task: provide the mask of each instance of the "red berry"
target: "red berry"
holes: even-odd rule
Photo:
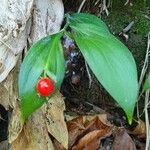
[[[55,86],[52,80],[46,77],[47,78],[43,78],[39,80],[36,86],[36,88],[37,92],[41,95],[39,96],[46,96],[44,97],[49,96],[53,93]]]

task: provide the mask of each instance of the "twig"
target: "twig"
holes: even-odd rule
[[[80,13],[80,12],[84,5],[86,1],[87,0],[83,0],[79,7],[77,12]]]
[[[90,74],[88,66],[86,61],[85,60],[85,64],[88,76],[89,80],[89,89],[91,87],[92,79],[91,74]]]
[[[141,72],[139,83],[139,90],[140,90],[142,83],[146,73],[148,67],[149,59],[148,61],[150,50],[150,33],[149,31],[148,36],[147,48],[146,52],[144,64]],[[138,100],[137,103],[137,117],[140,118],[139,111]],[[139,98],[138,99],[139,101]]]
[[[107,17],[109,14],[109,12],[106,5],[106,0],[103,0],[103,9],[106,13]]]
[[[148,38],[147,47],[145,59],[144,63],[140,77],[139,84],[139,90],[141,87],[141,85],[145,76],[146,71],[147,71],[149,60],[148,61],[150,49],[150,31],[148,34]]]
[[[125,33],[129,31],[132,27],[134,25],[134,21],[131,21],[128,25],[128,26],[123,29],[124,34]]]
[[[145,114],[146,128],[146,146],[145,150],[149,150],[150,142],[150,125],[149,120],[148,107],[149,100],[150,96],[149,98],[150,94],[149,96],[149,90],[147,90],[145,94]]]
[[[150,17],[147,15],[145,15],[145,19],[146,17],[150,22]]]
[[[124,5],[127,5],[128,4],[130,0],[127,0]]]
[[[6,121],[5,118],[4,120],[0,114],[0,120]]]
[[[129,31],[132,27],[134,25],[134,21],[132,21],[122,30],[123,31],[118,34],[120,35],[124,34],[123,35]]]
[[[106,111],[95,105],[88,102],[84,102],[87,104],[88,104],[88,105],[93,107],[94,111],[96,111],[100,113],[105,113],[106,115]]]

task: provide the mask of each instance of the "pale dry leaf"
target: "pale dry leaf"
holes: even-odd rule
[[[7,111],[9,109],[9,105],[12,109],[13,108],[15,107],[16,100],[18,96],[17,87],[16,88],[17,80],[16,82],[17,78],[16,77],[18,72],[17,67],[8,75],[8,76],[6,80],[0,83],[0,104],[4,106]]]
[[[19,135],[22,130],[23,126],[23,123],[22,125],[20,119],[21,121],[21,114],[20,109],[17,103],[16,102],[16,107],[14,109],[12,113],[12,115],[11,119],[9,123],[9,130],[8,128],[9,132],[9,138],[8,136],[9,143],[11,143],[17,139]]]
[[[92,115],[82,115],[84,124],[86,122],[88,122],[92,120],[97,117],[99,118],[99,121],[100,119],[102,123],[103,122],[105,124],[111,125],[109,121],[107,119],[107,114],[96,114]],[[67,116],[65,113],[65,118],[67,122],[79,117],[81,116],[76,115],[72,116],[67,114]]]
[[[29,144],[26,136],[25,135],[24,130],[22,130],[18,136],[17,139],[14,140],[11,144],[12,150],[31,150],[29,148]]]
[[[65,120],[64,119],[64,115],[65,105],[64,100],[61,94],[59,92],[57,93],[50,99],[46,105],[46,122],[48,130],[49,133],[59,142],[67,149],[68,147],[68,132]]]
[[[66,122],[70,121],[80,116],[76,115],[73,115],[65,114],[64,113]]]
[[[96,114],[92,115],[88,115],[84,116],[86,121],[90,121],[97,117],[103,122],[106,122],[104,123],[108,122],[107,118],[107,114]]]
[[[12,144],[13,150],[54,150],[54,148],[51,139],[49,137],[47,127],[45,121],[45,116],[43,114],[42,108],[41,108],[32,115],[25,124],[22,131],[21,132],[15,141],[12,142]]]
[[[54,148],[56,150],[67,150],[61,145],[63,144],[60,144],[55,138],[53,142]]]
[[[114,150],[136,150],[136,147],[133,141],[124,128],[118,128],[115,132],[115,138],[111,149]]]

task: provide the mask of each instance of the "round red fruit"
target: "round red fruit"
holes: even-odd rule
[[[55,86],[52,80],[46,77],[47,78],[43,78],[39,80],[36,86],[36,88],[37,92],[41,95],[39,96],[43,96],[47,97],[51,95],[54,91]]]

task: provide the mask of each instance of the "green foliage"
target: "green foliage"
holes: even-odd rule
[[[24,60],[20,70],[19,79],[19,92],[21,99],[21,109],[22,113],[23,121],[37,109],[42,106],[46,99],[38,96],[35,87],[40,77],[46,75],[53,79],[56,83],[57,90],[61,85],[64,75],[65,70],[64,66],[64,58],[60,39],[63,34],[63,32],[67,33],[66,29],[67,25],[72,29],[71,35],[80,49],[85,59],[93,72],[99,81],[110,94],[119,104],[123,109],[127,115],[130,124],[132,121],[133,113],[138,93],[137,71],[135,62],[133,57],[128,48],[124,45],[110,33],[107,27],[103,21],[93,15],[81,13],[79,14],[75,14],[68,16],[67,20],[67,24],[61,32],[51,36],[42,39],[32,46]],[[70,35],[70,33],[67,34]]]
[[[149,90],[150,88],[150,74],[149,74],[144,84],[144,90]]]
[[[122,108],[123,108],[127,115],[130,123],[132,122],[132,118],[135,105],[137,99],[138,91],[137,71],[134,59],[132,55],[125,45],[124,45],[111,34],[106,27],[106,26],[99,18],[95,21],[94,16],[86,14],[81,14],[81,15],[84,19],[82,23],[82,21],[80,21],[80,14],[78,14],[78,19],[76,19],[76,15],[71,16],[69,21],[70,25],[70,26],[73,30],[73,36],[85,59],[89,65],[91,69],[96,76],[99,81],[116,101],[117,101]],[[88,20],[87,18],[94,18],[93,20],[89,19],[89,21],[85,22],[84,20]]]
[[[57,89],[61,86],[62,81],[64,77],[64,59],[62,47],[60,42],[60,38],[62,34],[63,33],[57,33],[59,34],[52,35],[42,39],[33,45],[30,49],[21,66],[21,67],[19,75],[19,93],[21,100],[21,104],[22,118],[24,122],[28,117],[30,115],[37,109],[42,106],[45,101],[45,98],[41,97],[39,97],[35,88],[36,84],[40,77],[44,75],[45,74],[54,80],[55,80]]]

